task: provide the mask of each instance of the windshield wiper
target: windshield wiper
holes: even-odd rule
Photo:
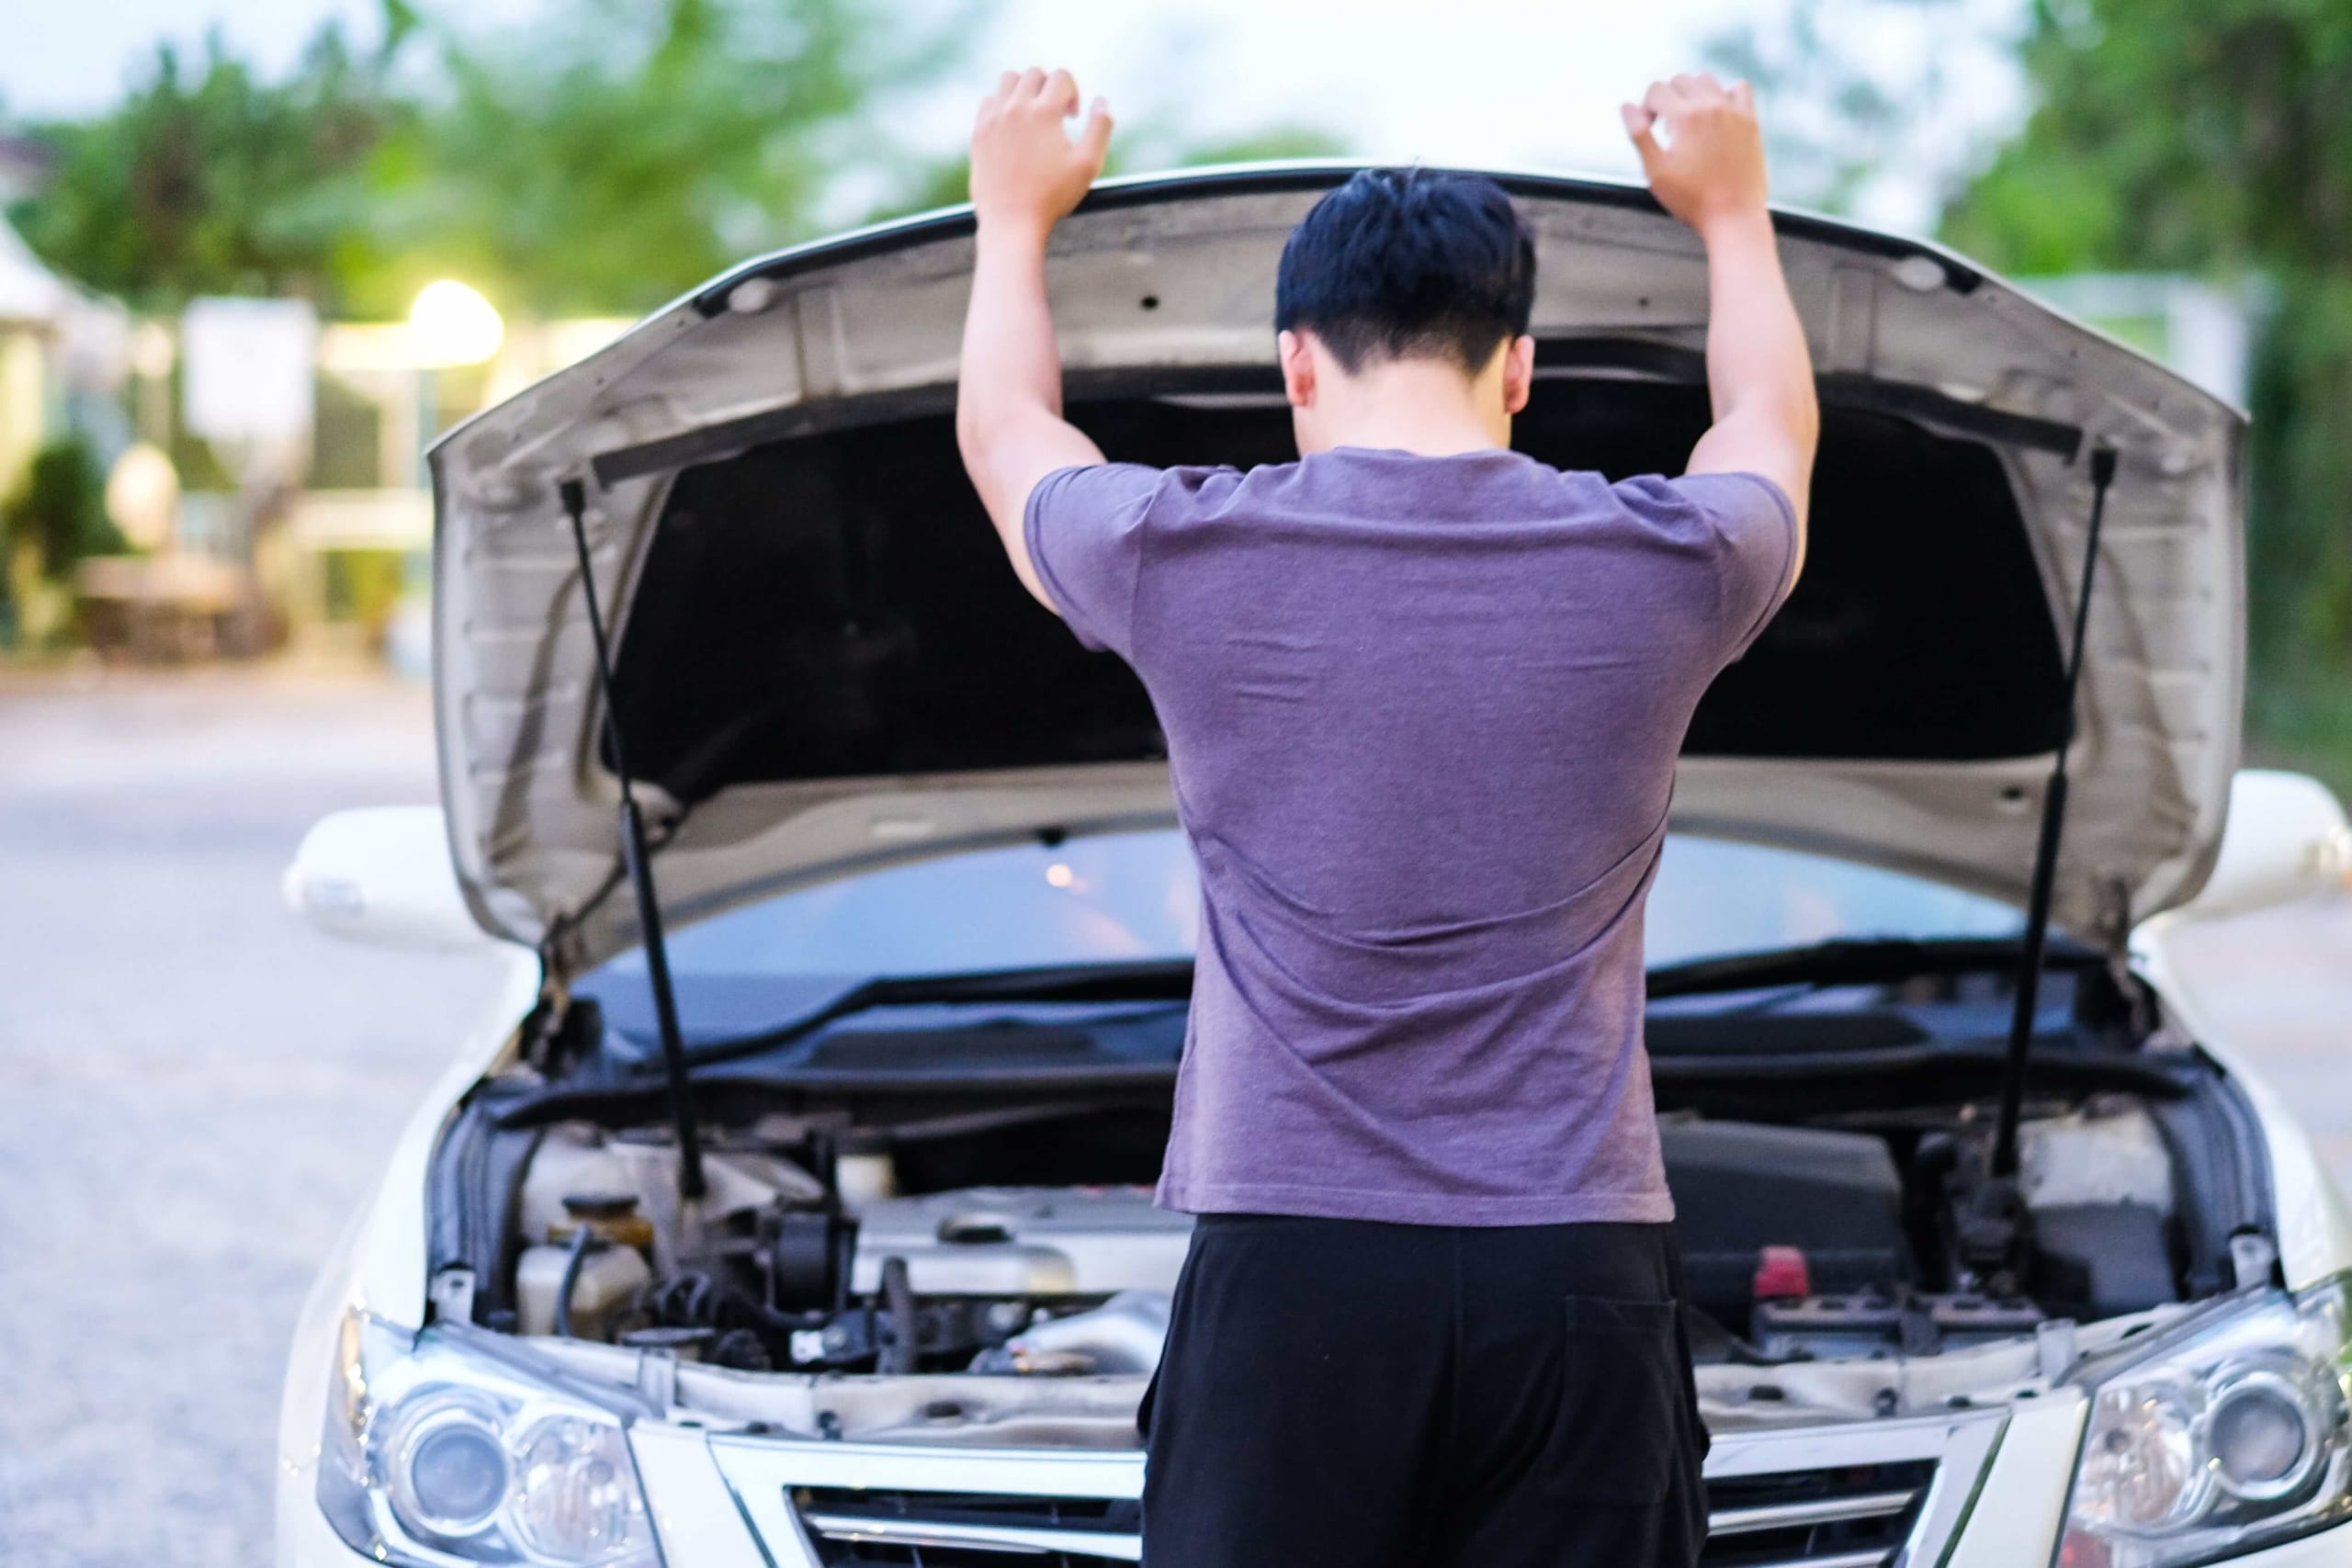
[[[1195,967],[1189,958],[874,978],[849,987],[806,1011],[760,1032],[691,1047],[684,1058],[689,1066],[704,1066],[763,1054],[805,1038],[848,1016],[881,1008],[936,1003],[1035,1002],[1093,1003],[1188,1000]]]
[[[1647,972],[1647,995],[1654,999],[1802,983],[1817,988],[1841,985],[1889,984],[1917,976],[2015,969],[2025,946],[2021,937],[1836,940],[1812,944],[1661,965]],[[2095,967],[2105,961],[2098,950],[2062,936],[2052,942],[2044,960],[2067,968]]]
[[[756,1032],[690,1046],[684,1053],[687,1064],[697,1066],[754,1056],[805,1039],[847,1017],[880,1009],[937,1003],[1096,1003],[1186,1001],[1191,992],[1195,965],[1190,958],[875,977],[849,985],[799,1013]],[[1795,984],[1816,987],[2014,969],[2022,947],[2018,937],[1993,938],[1833,940],[1813,944],[1662,965],[1649,970],[1646,987],[1652,999]],[[2104,961],[2098,950],[2060,935],[2052,943],[2046,961],[2065,970],[2096,967]]]

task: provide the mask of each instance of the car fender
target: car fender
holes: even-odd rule
[[[320,1541],[332,1541],[318,1516],[314,1493],[335,1348],[344,1314],[356,1307],[403,1326],[422,1328],[425,1303],[427,1168],[436,1143],[464,1095],[511,1049],[517,1025],[537,1000],[540,962],[529,949],[501,943],[503,961],[492,995],[450,1064],[409,1119],[372,1193],[356,1206],[313,1280],[296,1319],[281,1397],[277,1438],[276,1517],[278,1557],[282,1564],[317,1562]],[[342,1561],[348,1553],[332,1552],[326,1561]]]
[[[542,970],[537,953],[517,945],[501,944],[503,965],[491,1000],[463,1039],[456,1056],[404,1126],[379,1183],[370,1213],[361,1226],[348,1304],[359,1306],[391,1323],[413,1327],[423,1326],[426,1291],[428,1175],[433,1153],[459,1102],[512,1047],[517,1026],[537,1002]]]
[[[2143,923],[2132,934],[2133,970],[2154,987],[2180,1028],[2237,1084],[2261,1124],[2269,1168],[2281,1267],[2287,1286],[2300,1290],[2352,1267],[2352,1213],[2298,1115],[2230,1043],[2177,961],[2172,938],[2188,916],[2161,915]]]

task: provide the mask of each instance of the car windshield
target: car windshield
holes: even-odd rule
[[[782,895],[673,931],[668,949],[690,1038],[760,1028],[864,978],[986,972],[1187,958],[1193,953],[1199,909],[1196,869],[1182,835],[1173,829],[1084,837],[1051,846],[1032,842],[919,862]],[[1781,949],[1840,938],[1937,939],[2011,935],[2022,923],[2014,907],[1906,875],[1798,852],[1679,835],[1668,837],[1646,915],[1647,960],[1654,967],[1704,958]],[[579,988],[627,1018],[640,1012],[646,976],[642,953],[629,952],[586,978]]]

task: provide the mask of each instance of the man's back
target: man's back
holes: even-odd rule
[[[1202,865],[1203,933],[1162,1200],[1199,1213],[1153,1389],[1143,1400],[1145,1559],[1149,1568],[1688,1568],[1705,1532],[1703,1452],[1641,1032],[1641,907],[1657,860],[1678,748],[1701,692],[1761,625],[1798,575],[1817,414],[1804,333],[1781,275],[1749,94],[1698,76],[1660,83],[1623,114],[1660,202],[1698,231],[1709,260],[1711,423],[1679,481],[1557,474],[1510,452],[1511,420],[1536,395],[1535,236],[1496,181],[1424,169],[1364,170],[1319,199],[1286,240],[1275,277],[1274,350],[1303,461],[1246,473],[1115,466],[1063,412],[1046,285],[1049,233],[1103,162],[1111,122],[1098,100],[1074,141],[1062,129],[1080,100],[1067,73],[1006,73],[974,130],[975,271],[960,367],[957,434],[968,470],[1021,581],[1091,644],[1117,649],[1144,677],[1168,735],[1179,808]]]
[[[1641,909],[1663,832],[1675,757],[1699,695],[1778,604],[1794,550],[1794,525],[1777,489],[1746,475],[1610,484],[1498,449],[1438,457],[1344,447],[1249,472],[1102,466],[1058,472],[1032,493],[1026,532],[1038,573],[1082,637],[1126,656],[1148,686],[1169,738],[1179,807],[1202,866],[1201,967],[1162,1198],[1173,1207],[1435,1224],[1508,1224],[1668,1218],[1641,1041]]]

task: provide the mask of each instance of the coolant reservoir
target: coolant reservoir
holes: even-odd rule
[[[518,1264],[516,1281],[518,1325],[525,1335],[555,1333],[567,1269],[572,1266],[572,1242],[583,1228],[592,1240],[587,1251],[577,1259],[578,1274],[572,1282],[569,1330],[573,1337],[610,1341],[619,1315],[629,1311],[652,1273],[644,1255],[653,1239],[651,1225],[637,1213],[637,1198],[623,1192],[567,1194],[561,1201],[566,1217],[550,1227],[550,1244],[526,1248]]]
[[[616,1319],[628,1311],[650,1275],[650,1266],[636,1247],[608,1245],[592,1250],[582,1258],[572,1297],[570,1324],[573,1337],[609,1341]],[[556,1305],[570,1251],[569,1246],[541,1245],[524,1249],[515,1273],[518,1328],[525,1336],[548,1336],[555,1332]]]
[[[534,1242],[558,1239],[570,1229],[564,1199],[581,1193],[640,1193],[635,1175],[627,1160],[594,1127],[568,1122],[549,1129],[530,1158],[522,1186],[518,1217],[521,1236]]]

